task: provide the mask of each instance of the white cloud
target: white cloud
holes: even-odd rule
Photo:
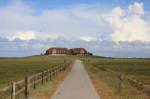
[[[81,5],[68,7],[60,9],[50,9],[44,10],[40,14],[36,15],[33,14],[37,13],[36,10],[28,5],[24,4],[21,0],[18,1],[14,0],[16,1],[6,6],[0,8],[0,28],[0,32],[3,36],[4,37],[11,38],[17,36],[15,35],[19,35],[19,36],[26,32],[31,31],[33,32],[36,39],[45,39],[49,38],[52,39],[56,39],[63,38],[72,40],[72,39],[76,40],[81,39],[83,35],[87,35],[92,37],[96,37],[98,35],[102,35],[98,37],[100,38],[99,39],[104,39],[106,38],[101,38],[99,37],[103,36],[111,39],[116,42],[121,41],[133,41],[137,40],[144,41],[148,41],[150,40],[149,35],[149,26],[147,22],[142,18],[145,12],[143,7],[144,7],[143,3],[140,3],[136,2],[128,7],[128,9],[126,10],[119,7],[114,8],[110,13],[102,11],[96,6],[92,5]],[[104,20],[102,17],[104,14]],[[108,32],[110,32],[110,33],[106,34],[104,34]],[[111,33],[110,31],[114,31]],[[105,24],[108,23],[110,24]]]
[[[114,17],[121,17],[125,15],[125,11],[119,7],[117,7],[112,10],[112,14],[116,16]]]
[[[130,5],[129,5],[128,9],[130,14],[139,15],[144,15],[145,12],[143,7],[143,3],[141,3],[135,2],[134,4]]]
[[[55,40],[60,39],[58,40],[65,39],[65,36],[61,34],[55,33],[49,33],[39,32],[41,33],[36,33],[37,37],[36,35],[37,39],[44,40],[48,39]],[[42,35],[41,36],[41,34],[42,34]]]
[[[127,10],[122,9],[119,7],[113,9],[111,13],[105,16],[106,23],[107,22],[108,22],[113,31],[111,35],[111,39],[116,42],[121,41],[131,41],[129,42],[136,41],[150,41],[150,27],[146,21],[142,18],[142,15],[144,15],[144,10],[143,5],[144,4],[140,3],[135,2],[134,4],[130,5],[129,6]],[[128,13],[129,12],[131,13]]]
[[[99,39],[97,37],[87,36],[83,36],[81,37],[80,38],[80,39],[86,41],[86,42],[97,41]]]
[[[11,37],[7,37],[11,40],[13,40],[17,39],[29,41],[33,39],[42,40],[43,40],[43,41],[48,39],[53,40],[61,39],[65,39],[64,35],[59,34],[59,35],[55,33],[50,33],[40,32],[26,31],[28,32],[24,32],[12,33],[15,34]]]
[[[5,6],[0,7],[0,38],[8,38],[12,40],[6,43],[3,40],[0,46],[7,46],[4,50],[9,49],[11,45],[18,49],[17,54],[19,50],[31,50],[29,52],[37,50],[39,54],[43,48],[47,48],[51,46],[56,46],[79,47],[84,47],[89,49],[98,53],[104,52],[106,54],[115,54],[112,52],[123,51],[125,49],[132,52],[134,51],[138,51],[142,53],[147,51],[148,52],[150,48],[150,22],[144,19],[146,12],[144,9],[144,4],[136,2],[130,5],[125,9],[118,7],[113,8],[111,11],[107,9],[104,10],[94,5],[79,5],[66,7],[62,8],[52,9],[43,10],[43,11],[39,13],[38,10],[29,5],[24,4],[21,0],[14,0],[15,2]],[[14,41],[20,39],[24,41],[15,42]],[[120,41],[126,42],[121,44]],[[137,43],[131,43],[137,41]],[[91,46],[88,45],[93,45]]]
[[[35,37],[35,33],[33,32],[24,32],[22,33],[18,33],[15,35],[14,35],[13,39],[17,39],[15,38],[22,40],[29,40],[37,38]]]
[[[14,2],[8,5],[0,7],[0,34],[1,34],[5,37],[9,38],[14,37],[18,33],[26,32],[30,31],[34,32],[35,35],[40,35],[46,39],[49,35],[51,39],[52,37],[57,38],[64,37],[68,39],[77,39],[81,38],[79,36],[85,35],[90,34],[88,35],[94,36],[98,34],[100,30],[99,26],[100,27],[103,23],[101,21],[100,14],[98,9],[96,6],[84,5],[72,6],[64,8],[58,9],[46,9],[39,13],[38,10],[37,10],[29,5],[24,4],[21,0],[15,0]],[[60,37],[55,37],[57,36],[59,36]],[[34,14],[36,13],[37,15]],[[52,36],[53,34],[53,37],[50,36]]]

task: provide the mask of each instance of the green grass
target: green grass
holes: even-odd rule
[[[86,65],[87,71],[88,69],[89,74],[94,74],[96,78],[103,82],[106,86],[110,87],[111,91],[112,89],[114,93],[120,96],[120,99],[144,99],[145,94],[141,92],[129,84],[126,80],[124,81],[122,86],[123,90],[122,92],[118,94],[117,92],[118,80],[116,75],[111,73],[112,72],[108,72],[107,69],[112,70],[119,73],[119,72],[124,74],[126,76],[130,77],[139,81],[143,83],[143,84],[150,85],[150,60],[148,59],[123,59],[107,58],[103,58],[91,57],[90,56],[89,61]]]
[[[146,59],[118,59],[99,57],[89,57],[89,61],[90,60],[86,66],[87,70],[91,73],[95,74],[98,79],[111,88],[114,92],[115,94],[117,91],[117,86],[116,75],[114,75],[104,70],[106,69],[110,69],[117,72],[120,72],[128,76],[133,78],[136,79],[144,84],[150,85],[150,60]],[[17,81],[23,79],[25,75],[32,75],[36,73],[38,73],[44,70],[46,70],[52,66],[56,65],[61,64],[64,62],[64,58],[69,61],[78,58],[82,58],[84,57],[74,56],[29,56],[31,57],[17,58],[0,58],[0,88],[8,85],[13,81]],[[139,94],[138,96],[139,92],[132,88],[128,82],[124,81],[124,86],[123,84],[124,92],[120,95],[122,98],[123,99],[137,99],[136,97],[142,97],[138,99],[142,99],[143,99],[140,92],[140,96]],[[125,98],[127,97],[133,97],[131,98]]]
[[[25,75],[30,75],[41,72],[41,71],[46,70],[52,66],[64,63],[64,59],[65,57],[68,61],[72,59],[65,56],[30,56],[32,57],[16,58],[1,58],[0,61],[0,87],[2,87],[6,86],[12,82],[13,81],[17,81],[23,79]]]
[[[108,69],[110,69],[117,72],[120,72],[126,75],[131,76],[136,79],[144,83],[145,84],[146,84],[150,85],[150,60],[146,59],[112,59],[102,58],[104,59],[100,58],[91,58],[91,60],[90,64],[96,67],[102,67]]]

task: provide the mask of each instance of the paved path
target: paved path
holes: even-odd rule
[[[52,99],[100,99],[100,98],[97,93],[90,79],[81,62],[82,61],[77,60],[74,65],[72,70],[65,80],[64,81],[59,87],[58,89],[53,96]]]

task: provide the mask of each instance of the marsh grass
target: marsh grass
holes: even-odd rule
[[[146,95],[141,91],[136,89],[135,87],[131,86],[131,85],[127,80],[123,80],[121,85],[121,89],[122,90],[118,91],[118,82],[117,75],[112,73],[108,71],[107,70],[107,69],[110,70],[120,73],[122,73],[126,76],[130,77],[139,81],[143,83],[143,84],[147,84],[150,85],[150,60],[146,59],[118,59],[100,58],[89,58],[90,61],[86,64],[86,68],[90,75],[94,75],[92,74],[96,75],[91,77],[93,77],[93,79],[97,79],[102,82],[104,83],[104,85],[109,87],[113,92],[116,96],[119,96],[119,99],[146,99]],[[107,97],[106,99],[108,99]]]
[[[4,87],[10,84],[11,82],[20,80],[24,79],[25,75],[29,75],[29,76],[40,72],[44,70],[46,70],[50,68],[52,66],[58,65],[61,64],[65,63],[64,62],[65,57],[67,61],[71,60],[71,58],[69,58],[66,56],[29,56],[31,57],[17,58],[1,58],[0,61],[0,88],[3,87]]]

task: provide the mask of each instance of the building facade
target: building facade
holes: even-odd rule
[[[82,48],[72,48],[74,49],[70,49],[73,55],[86,55],[87,53],[86,49]]]
[[[68,49],[66,48],[62,48],[54,47],[56,48],[52,47],[54,48],[50,48],[46,51],[46,55],[52,55],[63,54],[67,54],[68,53]]]
[[[63,54],[68,55],[86,55],[87,53],[86,49],[82,48],[74,48],[70,49],[66,48],[52,47],[53,48],[49,48],[46,52],[46,55],[59,55]]]

